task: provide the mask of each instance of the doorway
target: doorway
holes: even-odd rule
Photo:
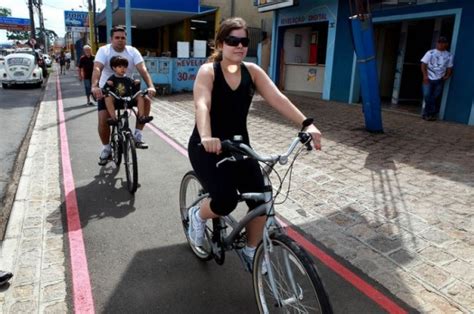
[[[447,16],[437,18],[414,20],[391,23],[386,23],[375,25],[375,34],[378,72],[380,85],[380,94],[383,107],[417,114],[421,112],[423,101],[421,85],[422,79],[422,75],[420,67],[420,60],[428,50],[433,49],[439,36],[445,36],[451,43],[454,25],[454,16]]]

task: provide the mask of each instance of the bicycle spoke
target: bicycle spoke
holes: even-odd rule
[[[264,252],[265,248],[261,244],[257,249],[256,258],[258,258],[257,263],[261,263],[265,261],[267,269],[267,274],[262,274],[262,265],[257,266],[258,270],[254,274],[254,284],[258,304],[261,312],[268,313],[330,313],[331,310],[317,275],[312,267],[304,263],[311,263],[303,254],[300,250],[291,249],[291,245],[297,246],[292,240],[287,237],[280,234],[271,238],[273,250],[267,254],[269,254],[268,264],[264,257]],[[321,294],[324,299],[320,300]],[[313,274],[308,274],[309,270]],[[274,298],[278,295],[278,300]]]
[[[197,200],[205,194],[205,192],[202,186],[197,178],[193,172],[188,172],[183,178],[181,182],[180,189],[180,213],[183,225],[183,229],[187,238],[189,220],[187,216],[189,208],[194,205]],[[211,230],[208,225],[206,228],[206,237],[207,241],[204,241],[203,247],[197,247],[193,245],[188,241],[194,254],[200,259],[206,261],[212,258],[212,251],[210,243],[210,236],[212,233],[212,228]]]

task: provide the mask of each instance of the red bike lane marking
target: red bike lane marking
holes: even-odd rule
[[[409,313],[378,290],[351,271],[333,258],[307,239],[301,234],[280,219],[277,218],[279,222],[287,231],[289,236],[292,238],[307,251],[311,253],[315,257],[345,280],[351,284],[375,302],[381,307],[390,313]]]
[[[319,248],[294,229],[280,219],[277,220],[286,228],[288,235],[292,238],[308,252],[345,280],[360,291],[386,311],[390,313],[408,313],[408,311],[404,309],[367,282]],[[152,123],[148,123],[147,126],[150,129],[167,143],[169,144],[185,157],[188,158],[187,150]]]
[[[86,254],[79,214],[73,174],[72,170],[65,119],[59,76],[57,74],[56,78],[57,100],[59,124],[62,169],[63,173],[63,181],[67,218],[68,236],[71,264],[71,274],[73,285],[73,300],[75,313],[95,313],[94,304],[92,294]]]

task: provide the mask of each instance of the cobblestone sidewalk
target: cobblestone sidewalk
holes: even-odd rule
[[[407,303],[422,312],[439,313],[474,312],[474,213],[472,206],[474,199],[474,127],[443,122],[428,122],[412,115],[383,111],[385,134],[370,134],[364,130],[363,115],[359,107],[317,100],[306,97],[289,95],[293,102],[308,116],[314,117],[324,136],[323,151],[301,157],[295,166],[291,188],[291,200],[279,209],[280,214],[387,288]],[[284,151],[297,129],[287,123],[260,98],[256,96],[248,121],[251,143],[258,152],[272,153]],[[154,123],[185,147],[194,125],[194,111],[191,93],[157,98],[153,106]]]
[[[0,268],[15,273],[10,286],[4,287],[0,290],[0,313],[68,313],[67,303],[65,257],[63,242],[63,229],[61,217],[61,197],[59,177],[59,150],[58,146],[55,79],[51,78],[46,88],[44,100],[41,104],[29,147],[8,225],[4,241],[0,242]]]

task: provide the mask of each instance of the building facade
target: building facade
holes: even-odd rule
[[[445,120],[466,124],[474,125],[474,80],[470,74],[474,72],[474,62],[471,56],[474,46],[474,42],[471,38],[474,30],[474,1],[464,0],[382,1],[372,0],[371,5],[375,34],[376,56],[377,60],[382,104],[415,113],[421,112],[423,103],[422,99],[420,61],[426,51],[433,48],[439,36],[446,36],[450,42],[450,50],[454,55],[454,73],[451,79],[446,82],[440,102],[440,117]],[[270,68],[271,78],[284,90],[319,93],[323,99],[352,103],[360,102],[360,88],[358,80],[357,64],[353,46],[349,18],[352,13],[348,1],[336,0],[301,0],[295,5],[278,9],[273,11],[273,36]]]

